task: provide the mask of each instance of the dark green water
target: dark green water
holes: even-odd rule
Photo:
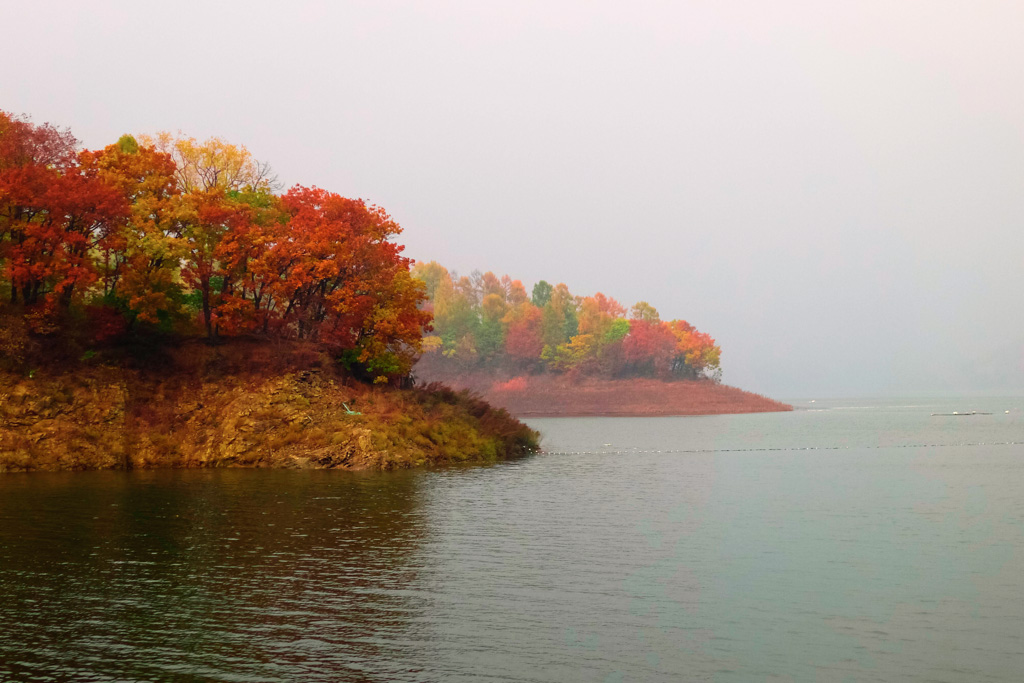
[[[958,401],[816,402],[795,413],[694,418],[534,420],[550,453],[492,467],[381,474],[325,472],[213,471],[0,475],[0,681],[542,681],[809,680],[1018,681],[1024,669],[1024,400],[991,399]],[[995,414],[934,418],[931,413],[973,410]]]

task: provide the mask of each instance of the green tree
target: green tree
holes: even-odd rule
[[[548,282],[542,280],[534,285],[531,299],[534,306],[541,308],[545,307],[549,302],[554,291],[554,287]]]

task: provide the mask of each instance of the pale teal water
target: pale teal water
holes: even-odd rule
[[[0,476],[0,680],[159,681],[554,681],[795,680],[1018,681],[1024,672],[1024,400],[817,402],[795,413],[691,418],[534,420],[550,453],[492,467],[381,474],[249,471],[101,473]],[[996,413],[966,417],[932,417],[953,410]]]

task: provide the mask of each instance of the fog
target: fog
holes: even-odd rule
[[[284,183],[315,185],[382,205],[402,224],[409,257],[438,261],[462,273],[486,269],[532,282],[566,282],[575,294],[605,293],[628,305],[646,299],[666,318],[685,318],[719,340],[726,383],[778,397],[1024,392],[1024,234],[1024,47],[1019,39],[1024,7],[1020,2],[518,2],[147,3],[129,2],[0,4],[0,109],[70,127],[89,148],[107,145],[126,132],[182,131],[198,137],[223,136],[271,163]]]

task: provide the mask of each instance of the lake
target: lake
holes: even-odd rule
[[[530,420],[543,433],[546,453],[499,465],[390,473],[254,470],[109,472],[0,475],[0,681],[532,681],[1018,681],[1024,671],[1024,399],[953,400],[799,401],[793,413],[677,418],[587,418]],[[991,415],[932,415],[973,410]]]

